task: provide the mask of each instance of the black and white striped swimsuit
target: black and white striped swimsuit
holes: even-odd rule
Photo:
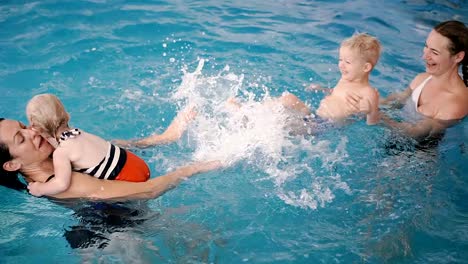
[[[107,144],[109,145],[107,154],[103,160],[99,164],[95,166],[90,168],[86,168],[75,170],[75,171],[88,174],[95,177],[100,179],[115,180],[124,166],[126,162],[127,158],[127,154],[125,150],[122,149],[109,143]]]
[[[108,149],[106,155],[100,163],[95,166],[90,168],[72,169],[77,172],[84,173],[95,177],[101,179],[111,180],[115,180],[125,165],[127,160],[127,154],[125,150],[108,142]],[[81,131],[75,128],[71,130],[63,132],[59,140],[64,141],[70,138],[73,138],[81,134]]]

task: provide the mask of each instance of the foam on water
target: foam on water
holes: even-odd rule
[[[187,104],[195,106],[198,114],[189,129],[189,136],[194,147],[193,160],[220,160],[228,166],[241,162],[245,163],[265,173],[265,177],[252,180],[270,180],[275,183],[277,196],[286,203],[297,207],[315,209],[319,206],[323,207],[334,199],[334,192],[338,190],[350,191],[348,185],[340,179],[340,175],[333,174],[329,161],[340,162],[347,154],[345,147],[348,139],[342,138],[339,144],[335,147],[326,140],[318,140],[314,137],[294,136],[290,135],[291,128],[286,125],[293,114],[277,103],[273,97],[269,95],[268,87],[261,84],[249,84],[250,87],[244,86],[244,75],[232,73],[227,66],[215,76],[205,76],[201,73],[205,62],[202,58],[194,72],[188,72],[186,67],[183,71],[182,83],[173,95],[174,100],[184,100]],[[229,103],[228,99],[235,97],[238,104]],[[317,169],[316,164],[317,159],[323,165]],[[255,89],[261,89],[259,96],[255,93]],[[246,88],[255,87],[254,92]]]

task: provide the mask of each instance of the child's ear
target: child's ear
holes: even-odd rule
[[[366,72],[366,73],[371,71],[373,66],[372,65],[371,63],[367,62],[364,64],[364,72]]]
[[[3,165],[3,169],[6,171],[17,171],[21,168],[21,164],[18,162],[14,160],[12,160],[5,162]]]
[[[59,143],[57,141],[54,137],[46,136],[47,135],[43,136],[55,149],[58,148]]]

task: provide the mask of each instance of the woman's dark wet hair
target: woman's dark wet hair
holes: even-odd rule
[[[461,63],[462,67],[462,71],[463,79],[465,86],[468,86],[468,29],[465,24],[459,21],[453,20],[449,20],[451,21],[446,21],[439,24],[434,27],[434,30],[445,37],[449,39],[451,43],[448,48],[452,56],[462,51],[466,52],[464,58]]]
[[[7,145],[0,141],[0,185],[3,186],[19,191],[26,190],[26,185],[21,181],[20,180],[18,176],[18,172],[13,172],[4,170],[3,168],[3,164],[8,161],[12,159],[12,157],[10,153]],[[4,118],[0,118],[0,122],[1,122],[5,119]]]

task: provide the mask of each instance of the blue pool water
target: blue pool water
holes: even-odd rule
[[[2,94],[0,116],[25,121],[24,111],[27,100],[37,93],[53,92],[62,99],[71,114],[72,124],[108,139],[141,137],[164,130],[179,109],[189,104],[198,105],[198,116],[178,143],[136,151],[150,164],[153,177],[195,160],[220,159],[230,165],[226,169],[195,176],[158,199],[124,204],[79,202],[59,204],[0,187],[0,263],[141,263],[468,263],[468,184],[468,121],[449,129],[439,145],[433,148],[421,149],[381,127],[369,127],[362,121],[312,137],[291,136],[281,125],[284,117],[257,103],[287,91],[294,93],[315,108],[322,95],[305,91],[305,86],[313,82],[330,87],[338,81],[337,54],[340,41],[356,32],[367,32],[378,37],[385,48],[379,63],[371,76],[371,83],[384,95],[404,89],[415,75],[424,70],[421,54],[425,39],[432,26],[441,20],[454,19],[468,22],[468,3],[463,0],[439,1],[296,1],[292,0],[266,1],[113,1],[99,0],[55,1],[3,1],[0,5],[0,88]],[[225,111],[224,100],[235,95],[247,106],[241,111]]]

